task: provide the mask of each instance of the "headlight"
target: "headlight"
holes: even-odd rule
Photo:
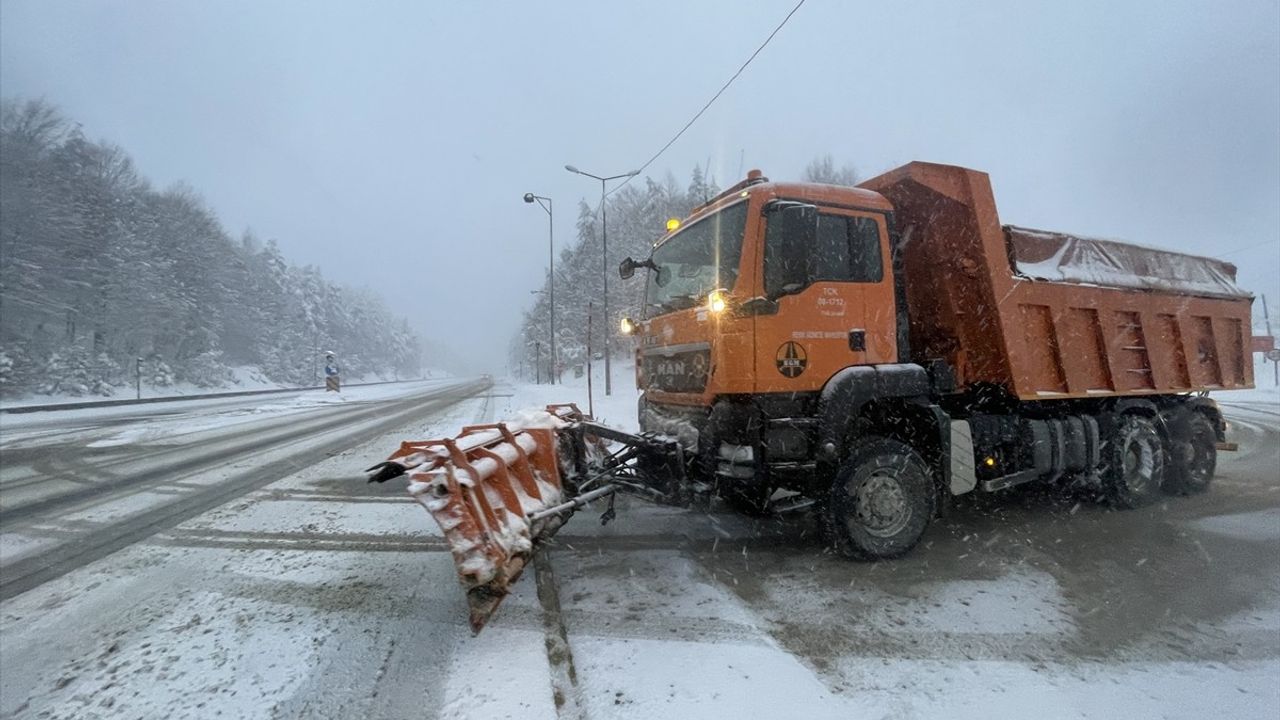
[[[708,294],[707,306],[711,313],[716,314],[720,314],[727,308],[728,302],[728,295],[726,291],[717,289]]]
[[[623,317],[620,322],[620,333],[627,336],[635,334],[636,327],[633,321],[628,317]]]

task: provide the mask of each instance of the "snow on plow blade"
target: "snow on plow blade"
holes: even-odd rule
[[[479,633],[531,559],[534,544],[550,537],[568,518],[564,513],[546,511],[564,505],[567,497],[563,479],[574,469],[560,464],[577,462],[571,439],[558,437],[558,431],[585,418],[575,405],[554,405],[513,422],[465,427],[456,438],[405,442],[385,462],[373,467],[370,482],[380,482],[408,473],[408,491],[436,520],[452,553],[468,601],[471,629]]]

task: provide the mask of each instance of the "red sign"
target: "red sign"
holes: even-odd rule
[[[1274,336],[1252,336],[1251,352],[1260,352],[1265,353],[1276,348],[1276,344]]]

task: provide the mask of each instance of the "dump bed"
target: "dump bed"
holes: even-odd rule
[[[915,162],[865,182],[860,186],[880,193],[893,202],[909,318],[910,355],[918,362],[941,358],[952,366],[962,389],[985,383],[1002,386],[1021,399],[1172,393],[1212,389],[1253,387],[1252,366],[1247,355],[1252,297],[1235,284],[1235,267],[1225,262],[1122,243],[1001,225],[987,174],[959,167]]]

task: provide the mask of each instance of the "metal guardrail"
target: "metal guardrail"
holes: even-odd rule
[[[8,406],[0,405],[0,414],[20,414],[46,411],[67,410],[173,402],[188,400],[198,400],[274,394],[312,390],[325,390],[325,385],[303,387],[207,393],[191,395],[179,395],[137,399],[122,399],[34,405]],[[348,384],[345,387],[360,387],[423,381],[419,380],[386,381]]]

